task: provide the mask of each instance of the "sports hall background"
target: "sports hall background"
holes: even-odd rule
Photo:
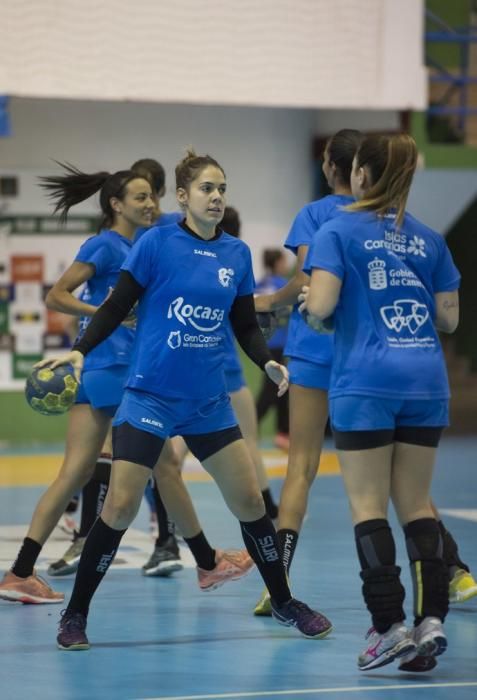
[[[17,0],[0,0],[0,503],[19,497],[15,527],[28,522],[36,496],[60,463],[66,417],[47,418],[33,413],[24,400],[21,388],[32,361],[65,345],[60,314],[47,314],[42,303],[44,292],[70,263],[81,242],[95,230],[97,207],[94,199],[76,208],[66,232],[51,219],[49,205],[37,185],[37,176],[57,172],[54,159],[72,163],[85,171],[123,169],[142,156],[156,158],[164,165],[169,180],[163,210],[175,210],[174,167],[188,145],[213,156],[224,166],[228,181],[228,203],[239,209],[244,240],[251,246],[258,278],[262,248],[281,246],[295,213],[306,203],[324,193],[319,157],[326,138],[340,128],[351,127],[370,132],[409,130],[418,142],[420,161],[408,207],[413,214],[445,235],[463,277],[461,294],[462,316],[457,334],[444,340],[452,390],[452,417],[439,489],[449,498],[442,506],[471,514],[451,520],[477,570],[476,547],[477,527],[475,465],[477,450],[477,285],[474,278],[477,258],[477,6],[476,0],[225,0],[218,4],[209,0],[144,0],[139,4],[123,0]],[[241,685],[236,677],[224,671],[221,682],[205,683],[204,697],[233,697],[256,697],[257,684]],[[473,649],[458,677],[476,685],[476,605],[468,607],[465,650]],[[168,685],[170,697],[201,697],[202,685]],[[106,684],[106,697],[146,697],[145,691]],[[14,678],[0,698],[27,697],[26,687]],[[275,697],[269,688],[305,688],[295,676],[286,685],[263,684],[259,696]],[[254,391],[258,387],[259,373],[246,361],[246,373]],[[51,697],[83,697],[63,688],[52,691]],[[461,697],[452,677],[453,691],[442,689],[440,697]],[[261,431],[265,447],[272,430],[270,418]],[[351,528],[345,514],[342,539],[351,541]],[[384,697],[401,697],[401,688],[385,692]],[[0,528],[11,524],[4,509]],[[350,546],[349,572],[354,571],[354,555]],[[309,682],[309,694],[320,685],[316,679]],[[333,651],[328,663],[340,666]],[[49,673],[37,671],[46,684]],[[354,686],[351,675],[343,685]],[[197,498],[205,497],[200,483]],[[273,484],[278,495],[280,479]]]

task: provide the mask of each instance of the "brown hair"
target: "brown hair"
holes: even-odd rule
[[[165,187],[165,181],[166,177],[164,168],[157,160],[150,158],[144,158],[138,160],[131,166],[131,170],[141,177],[149,181],[157,194]]]
[[[263,251],[262,258],[262,262],[265,269],[269,270],[273,273],[275,266],[279,260],[284,257],[284,253],[282,249],[278,248],[268,248]]]
[[[391,136],[373,136],[365,137],[355,155],[357,168],[368,167],[371,180],[371,185],[362,199],[349,205],[345,209],[349,211],[373,211],[379,216],[383,216],[389,209],[393,208],[397,209],[396,222],[398,226],[403,222],[407,200],[417,162],[417,147],[413,138],[405,133]]]
[[[202,170],[209,166],[217,167],[222,172],[225,178],[225,173],[223,169],[215,159],[208,155],[201,156],[197,155],[193,149],[188,149],[185,156],[178,164],[175,169],[176,185],[176,189],[182,188],[187,190],[192,181],[196,179]]]
[[[341,129],[328,139],[324,150],[327,151],[330,162],[335,164],[343,183],[349,186],[353,160],[357,150],[363,138],[363,134],[359,131],[354,129]]]

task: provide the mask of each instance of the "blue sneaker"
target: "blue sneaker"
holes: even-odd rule
[[[322,614],[313,610],[304,603],[293,598],[288,601],[279,605],[272,601],[271,605],[272,609],[272,616],[282,625],[296,627],[305,637],[313,639],[321,639],[328,635],[332,629],[332,623]]]
[[[62,612],[58,630],[57,643],[58,648],[62,650],[86,650],[90,648],[89,641],[86,634],[86,626],[87,622],[86,617],[81,613],[66,610]]]

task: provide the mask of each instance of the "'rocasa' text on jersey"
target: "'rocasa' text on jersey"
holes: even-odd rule
[[[212,331],[218,329],[224,317],[224,310],[219,308],[213,308],[208,306],[198,305],[194,306],[184,302],[184,297],[178,297],[170,303],[168,310],[167,317],[170,320],[174,315],[179,322],[185,326],[188,322],[195,328],[201,331]],[[197,322],[201,320],[211,321],[216,323],[212,325],[201,325]]]

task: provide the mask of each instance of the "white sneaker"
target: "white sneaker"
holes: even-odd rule
[[[416,650],[416,644],[412,638],[411,633],[403,623],[399,622],[392,625],[387,632],[380,634],[373,627],[369,630],[366,636],[367,642],[367,646],[358,657],[358,668],[361,670],[367,670],[379,667],[390,663],[398,658]]]
[[[425,617],[422,621],[413,631],[413,637],[417,646],[417,654],[425,656],[438,656],[445,652],[447,647],[447,641],[441,620],[435,617]]]

